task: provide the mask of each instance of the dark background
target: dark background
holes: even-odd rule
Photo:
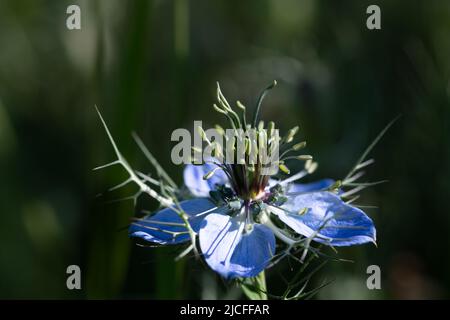
[[[332,262],[315,277],[316,285],[324,279],[336,280],[320,292],[317,298],[344,299],[448,298],[450,291],[450,193],[449,149],[450,127],[450,1],[330,1],[262,0],[230,1],[185,0],[165,1],[75,1],[0,0],[0,298],[240,298],[240,291],[221,280],[201,262],[189,258],[174,264],[175,248],[138,248],[127,236],[125,228],[136,211],[131,201],[108,203],[112,200],[131,195],[135,189],[129,188],[95,197],[126,177],[122,169],[110,168],[95,173],[90,169],[115,159],[93,105],[99,106],[122,152],[136,168],[148,172],[151,168],[132,140],[130,133],[135,130],[161,163],[177,182],[181,182],[182,167],[170,163],[170,132],[179,127],[193,128],[193,120],[203,120],[205,128],[223,119],[210,108],[215,99],[215,82],[219,80],[229,101],[241,100],[251,110],[261,89],[277,78],[279,85],[265,101],[262,117],[285,131],[299,123],[302,137],[308,141],[308,150],[320,163],[319,169],[311,178],[342,178],[369,143],[387,123],[397,116],[402,115],[371,154],[377,161],[368,171],[369,180],[389,179],[389,183],[364,191],[361,203],[380,207],[366,211],[376,222],[379,248],[369,245],[341,249],[338,256],[353,259],[355,263]],[[66,287],[66,267],[72,264],[80,265],[82,272],[82,291],[69,291]],[[382,274],[382,289],[371,291],[366,288],[366,266],[379,264]],[[80,4],[82,29],[70,31],[66,28],[66,8],[71,4]],[[366,9],[371,3],[381,6],[382,30],[366,29]],[[292,272],[287,263],[267,272],[269,291],[282,288],[276,274]],[[155,208],[155,203],[141,199],[138,207]]]

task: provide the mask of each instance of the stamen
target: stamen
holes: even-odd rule
[[[207,180],[211,178],[215,173],[217,170],[222,169],[221,167],[217,167],[207,173],[203,176],[203,180]]]
[[[302,178],[308,174],[309,173],[305,170],[302,170],[296,174],[286,179],[279,182],[278,184],[280,184],[282,186],[295,181]]]
[[[194,245],[191,243],[188,247],[175,258],[175,261],[179,261],[181,259],[194,249]]]
[[[300,155],[296,157],[298,158],[296,159],[303,160],[311,160],[314,158],[310,155]]]
[[[309,175],[315,172],[318,167],[318,163],[311,160],[307,160],[305,164],[305,169]]]
[[[306,141],[304,141],[299,143],[298,143],[293,146],[292,149],[292,150],[297,151],[305,147],[306,147]]]
[[[298,131],[299,130],[299,126],[295,126],[295,127],[289,130],[285,140],[286,143],[288,143],[292,142],[294,137]]]
[[[281,163],[279,165],[280,170],[287,174],[290,174],[290,170],[289,169],[285,164]]]

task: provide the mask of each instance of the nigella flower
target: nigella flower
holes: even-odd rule
[[[196,236],[201,254],[210,267],[225,278],[254,277],[295,248],[309,248],[311,241],[330,246],[350,246],[376,241],[376,232],[373,222],[361,209],[351,204],[355,199],[354,194],[370,184],[355,183],[362,174],[356,171],[371,163],[362,158],[343,181],[327,179],[301,185],[298,180],[315,171],[317,165],[309,155],[289,155],[305,147],[305,142],[293,143],[298,127],[291,129],[285,137],[278,139],[271,139],[266,130],[273,131],[275,125],[271,122],[265,130],[263,122],[256,123],[262,99],[273,85],[266,89],[260,97],[252,124],[246,123],[244,106],[238,102],[238,106],[243,110],[243,116],[239,117],[226,100],[218,87],[218,104],[213,108],[227,116],[233,128],[251,128],[256,130],[256,138],[242,138],[245,146],[244,162],[228,163],[221,157],[223,150],[213,143],[203,134],[204,140],[216,153],[201,165],[187,164],[184,170],[184,184],[190,195],[189,199],[181,200],[174,185],[169,189],[175,202],[165,204],[165,208],[132,223],[129,229],[129,236],[162,245],[174,245],[191,242],[190,248],[197,246]],[[285,175],[290,173],[286,163],[291,160],[305,161],[304,169],[290,177],[280,178],[278,174],[263,174],[261,157],[262,149],[257,147],[260,141],[268,142],[269,157],[274,149],[270,145],[277,143],[285,149],[276,164]],[[250,151],[258,150],[256,162],[250,163]],[[144,175],[139,175],[139,182],[146,181]],[[233,144],[231,150],[236,154],[236,149]],[[351,191],[344,189],[355,186]]]
[[[276,243],[275,237],[289,245],[309,239],[332,246],[346,246],[366,243],[375,241],[375,229],[372,221],[363,211],[346,203],[335,193],[327,189],[334,184],[332,180],[323,180],[309,184],[295,184],[286,187],[287,192],[279,194],[278,188],[284,181],[271,183],[277,183],[273,188],[265,187],[259,199],[241,200],[237,194],[238,202],[219,205],[212,199],[208,197],[210,192],[220,190],[231,191],[226,186],[229,182],[225,174],[218,174],[213,183],[206,183],[202,177],[210,171],[208,165],[199,166],[187,165],[184,171],[185,184],[197,198],[180,202],[181,208],[188,214],[191,227],[199,236],[200,249],[206,261],[211,268],[225,277],[254,277],[267,267],[275,254]],[[163,244],[178,244],[189,241],[189,235],[180,217],[175,210],[166,208],[131,225],[129,232],[131,237],[138,237],[148,241]],[[292,236],[292,232],[278,226],[271,220],[278,220],[297,233],[299,237]],[[280,206],[275,199],[283,194],[287,199]]]

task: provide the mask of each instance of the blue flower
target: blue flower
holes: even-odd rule
[[[225,278],[255,277],[272,263],[278,261],[277,256],[284,256],[294,249],[309,250],[311,241],[331,246],[349,246],[376,241],[376,232],[373,222],[362,210],[349,204],[356,198],[342,201],[368,185],[354,182],[363,174],[354,172],[373,162],[360,160],[343,182],[327,179],[305,184],[296,183],[299,179],[314,172],[317,166],[310,155],[292,155],[306,146],[306,141],[294,143],[294,137],[299,130],[299,126],[292,128],[283,138],[279,137],[274,122],[269,122],[265,130],[263,121],[258,122],[258,116],[262,100],[266,94],[277,83],[275,82],[263,91],[258,101],[252,123],[247,122],[245,105],[236,102],[243,115],[236,113],[217,86],[217,102],[213,108],[228,118],[233,136],[229,136],[221,127],[216,132],[232,145],[225,148],[217,144],[217,135],[212,142],[201,127],[197,128],[202,138],[215,153],[202,165],[186,165],[184,172],[184,184],[194,198],[178,202],[182,192],[172,186],[165,191],[172,194],[172,198],[163,205],[167,208],[134,222],[129,229],[130,236],[154,243],[172,245],[191,241],[191,248],[197,248],[196,237],[203,257],[209,266]],[[286,174],[291,174],[286,162],[292,160],[306,161],[303,170],[283,180],[273,178],[278,173],[267,169],[268,163]],[[237,162],[224,160],[224,153],[228,158],[229,152]],[[356,186],[354,190],[344,191],[343,187]],[[150,195],[159,196],[153,191]]]
[[[202,153],[205,163],[201,165],[188,164],[184,170],[184,189],[180,189],[167,174],[138,137],[134,135],[136,142],[157,171],[159,180],[153,178],[133,169],[119,151],[101,114],[97,111],[116,154],[117,160],[95,168],[96,170],[119,164],[126,170],[129,178],[109,190],[113,190],[134,182],[140,190],[131,198],[136,202],[141,194],[145,194],[159,202],[165,208],[134,221],[129,228],[129,236],[160,245],[176,245],[191,242],[180,256],[199,249],[207,264],[216,272],[228,279],[254,277],[286,256],[303,249],[302,259],[311,250],[316,251],[311,242],[332,246],[350,246],[376,241],[376,231],[372,220],[356,206],[351,205],[357,198],[354,193],[379,182],[356,182],[363,174],[361,169],[373,163],[373,159],[365,160],[370,150],[392,124],[392,122],[382,131],[342,181],[327,179],[305,184],[297,182],[303,177],[314,172],[318,165],[310,155],[292,155],[306,146],[306,141],[294,142],[294,137],[299,130],[298,126],[290,129],[284,137],[280,137],[274,123],[270,121],[265,129],[263,121],[258,122],[258,115],[265,93],[276,85],[276,81],[263,91],[258,100],[252,123],[247,122],[246,107],[237,101],[242,116],[235,112],[218,87],[217,92],[218,103],[214,105],[214,109],[227,117],[232,129],[226,130],[217,125],[214,139],[210,139],[202,127],[197,128],[203,142],[207,144],[210,155]],[[305,161],[303,170],[286,178],[279,178],[277,167],[285,174],[291,174],[286,162],[293,160]],[[221,136],[228,144],[225,149],[219,142]],[[231,157],[232,161],[224,161],[224,154]],[[199,148],[195,146],[191,149],[196,153]],[[154,187],[159,187],[159,193]]]
[[[249,200],[238,194],[236,190],[228,189],[234,182],[230,181],[224,171],[220,170],[210,179],[205,181],[202,177],[215,168],[213,163],[203,165],[186,165],[184,172],[185,185],[196,198],[180,202],[180,206],[187,215],[192,230],[198,234],[200,249],[207,264],[214,270],[226,278],[245,277],[254,277],[267,267],[275,255],[277,237],[281,243],[291,245],[309,239],[324,244],[334,246],[345,246],[375,242],[376,232],[372,220],[361,210],[344,202],[339,195],[329,189],[335,183],[330,178],[307,184],[290,183],[286,184],[282,181],[268,180],[256,197]],[[160,244],[179,244],[190,240],[189,233],[182,218],[174,209],[167,208],[133,223],[129,230],[129,236]],[[226,199],[222,201],[218,201],[208,196],[216,191],[223,195],[224,191],[230,191],[235,200]],[[275,220],[282,223],[287,227],[279,227]]]

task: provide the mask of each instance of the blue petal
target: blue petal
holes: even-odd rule
[[[190,237],[185,226],[179,224],[185,224],[179,216],[173,209],[166,208],[153,215],[150,215],[131,224],[129,231],[129,236],[140,238],[147,241],[162,244],[176,244],[188,241]],[[187,200],[180,203],[181,208],[190,216],[189,222],[193,230],[197,232],[200,226],[202,221],[208,212],[212,212],[216,208],[215,204],[208,199],[202,198]],[[172,232],[183,232],[180,234],[176,235]]]
[[[195,165],[189,164],[185,166],[184,173],[184,182],[187,187],[194,196],[201,197],[209,197],[209,191],[214,189],[216,185],[221,185],[226,184],[228,180],[226,175],[222,169],[218,169],[210,179],[206,180],[203,179],[203,176],[218,166],[214,164],[207,163],[202,165]]]
[[[273,233],[268,227],[254,223],[252,230],[246,233],[242,232],[242,226],[237,218],[231,218],[227,215],[213,214],[209,214],[203,221],[199,234],[200,247],[207,263],[212,269],[227,278],[244,277],[253,277],[259,274],[267,266],[275,251],[275,238]]]
[[[267,226],[259,224],[254,224],[251,232],[244,234],[234,251],[230,264],[232,271],[231,277],[237,276],[242,277],[255,277],[266,268],[275,253],[275,237],[272,231]]]
[[[302,184],[298,183],[294,183],[289,186],[289,188],[288,192],[291,193],[303,193],[317,191],[323,190],[328,188],[335,183],[335,181],[331,179],[323,179],[314,182]]]
[[[372,220],[361,210],[345,203],[341,200],[339,196],[329,192],[314,192],[299,195],[291,198],[282,206],[285,210],[279,209],[271,212],[276,213],[281,220],[298,233],[308,237],[314,236],[313,240],[319,242],[336,246],[346,246],[376,241],[376,231]],[[307,208],[307,212],[302,215],[298,214],[303,208]]]

